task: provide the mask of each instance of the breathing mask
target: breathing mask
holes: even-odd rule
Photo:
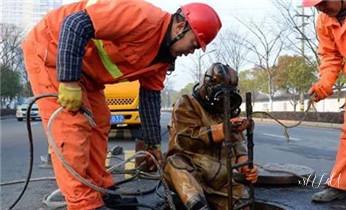
[[[238,116],[240,112],[240,106],[242,102],[242,98],[239,94],[239,91],[237,87],[238,83],[238,76],[236,71],[229,66],[219,63],[214,63],[206,72],[204,76],[203,80],[201,84],[196,84],[193,89],[193,95],[209,113],[214,114],[220,114],[224,113],[224,96],[226,88],[230,91],[230,99],[231,105],[229,108],[231,109],[232,117]]]

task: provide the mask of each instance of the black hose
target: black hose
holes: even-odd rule
[[[26,122],[28,134],[29,144],[30,149],[29,150],[29,167],[27,175],[24,186],[22,190],[15,201],[13,202],[9,208],[9,209],[13,209],[22,197],[27,188],[28,184],[29,184],[32,173],[33,163],[33,141],[31,125],[31,109],[34,103],[38,100],[42,98],[51,97],[57,97],[57,95],[55,94],[44,94],[39,96],[32,98],[34,99],[30,102],[26,112]]]

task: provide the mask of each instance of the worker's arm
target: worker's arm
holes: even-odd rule
[[[81,76],[81,72],[82,62],[85,51],[85,47],[90,39],[94,37],[94,30],[90,18],[85,12],[81,11],[72,14],[66,17],[61,27],[60,32],[59,39],[57,60],[58,78],[59,81],[64,82],[79,81]]]
[[[201,146],[201,142],[204,145],[221,144],[224,140],[223,129],[216,131],[213,125],[212,126],[204,125],[198,125],[200,119],[195,117],[189,118],[188,116],[194,112],[179,112],[183,115],[173,115],[174,119],[179,119],[180,122],[175,121],[174,124],[177,133],[176,138],[177,143],[184,149],[188,150],[192,149],[193,150]],[[242,132],[238,132],[232,131],[231,135],[234,146],[234,153],[237,157],[247,155],[247,150]],[[223,137],[219,138],[215,137],[215,132],[219,133],[218,135]]]
[[[140,90],[139,107],[139,111],[141,122],[143,136],[143,140],[144,140],[146,144],[155,145],[157,145],[161,143],[161,131],[160,120],[161,98],[160,91],[151,90],[141,87]]]
[[[82,11],[74,13],[66,17],[62,25],[59,38],[57,60],[58,80],[60,81],[59,88],[58,101],[60,105],[70,111],[78,111],[82,103],[82,90],[79,84],[79,82],[81,75],[82,62],[85,51],[85,47],[88,42],[94,35],[94,30],[90,19],[86,13]]]
[[[339,42],[335,38],[330,30],[330,26],[326,25],[326,21],[328,17],[324,14],[320,14],[318,18],[317,25],[317,33],[319,41],[318,53],[320,58],[319,75],[320,77],[318,82],[313,85],[309,91],[309,95],[310,94],[315,96],[315,102],[325,98],[333,93],[332,88],[336,81],[342,68],[343,58],[337,48],[336,42]]]
[[[319,42],[318,53],[320,57],[321,61],[319,72],[320,74],[320,80],[330,86],[333,86],[338,77],[339,74],[342,69],[343,57],[340,53],[338,49],[336,43],[340,40],[335,40],[335,36],[334,38],[329,28],[325,26],[325,15],[320,15],[317,22],[317,31]]]

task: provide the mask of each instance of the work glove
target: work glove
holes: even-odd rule
[[[236,118],[231,118],[230,121],[232,123],[231,132],[234,133],[238,133],[242,132],[250,126],[253,126],[254,124],[252,120],[250,123],[250,121],[246,119]],[[224,139],[224,124],[222,123],[218,123],[220,124],[211,125],[211,131],[214,142],[219,143],[223,141]]]
[[[244,174],[246,180],[252,183],[255,183],[257,181],[258,175],[257,167],[255,166],[251,170],[247,165],[242,167],[239,170],[240,173]],[[242,163],[246,163],[244,162],[248,161],[248,157],[245,155],[244,156],[240,156],[237,158],[237,162],[238,164]]]
[[[242,132],[250,126],[252,125],[252,121],[251,123],[250,121],[246,119],[236,118],[231,118],[230,121],[232,124],[232,132]]]
[[[333,94],[333,91],[332,86],[334,85],[325,84],[320,81],[316,83],[312,85],[312,86],[308,92],[308,93],[311,97],[314,102],[317,102]]]
[[[162,165],[163,157],[161,150],[161,145],[159,144],[155,144],[153,145],[149,144],[145,144],[143,140],[137,140],[136,143],[136,152],[139,151],[146,151],[153,155],[156,159],[160,166]],[[147,155],[143,157],[138,157],[135,162],[136,168],[138,168],[141,170],[148,172],[152,172],[157,170],[157,168],[152,158],[148,155]]]
[[[80,108],[82,104],[82,92],[81,88],[78,83],[73,82],[71,83],[60,83],[59,87],[58,96],[58,102],[61,106],[69,111],[78,111]]]

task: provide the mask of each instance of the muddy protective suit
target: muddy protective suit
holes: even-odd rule
[[[165,173],[165,177],[172,189],[176,192],[183,203],[189,209],[201,209],[202,204],[196,204],[197,201],[202,200],[207,201],[210,208],[218,210],[227,210],[227,170],[226,166],[227,156],[227,148],[221,143],[215,143],[212,138],[210,126],[223,122],[223,115],[211,114],[204,109],[194,96],[187,95],[183,95],[176,103],[173,110],[172,117],[169,127],[170,138],[169,141],[169,146],[164,169]],[[232,133],[233,137],[238,140],[232,152],[233,154],[232,163],[235,163],[236,157],[248,154],[244,142],[243,133]],[[242,197],[246,196],[244,186],[233,181],[233,196],[236,201]]]

